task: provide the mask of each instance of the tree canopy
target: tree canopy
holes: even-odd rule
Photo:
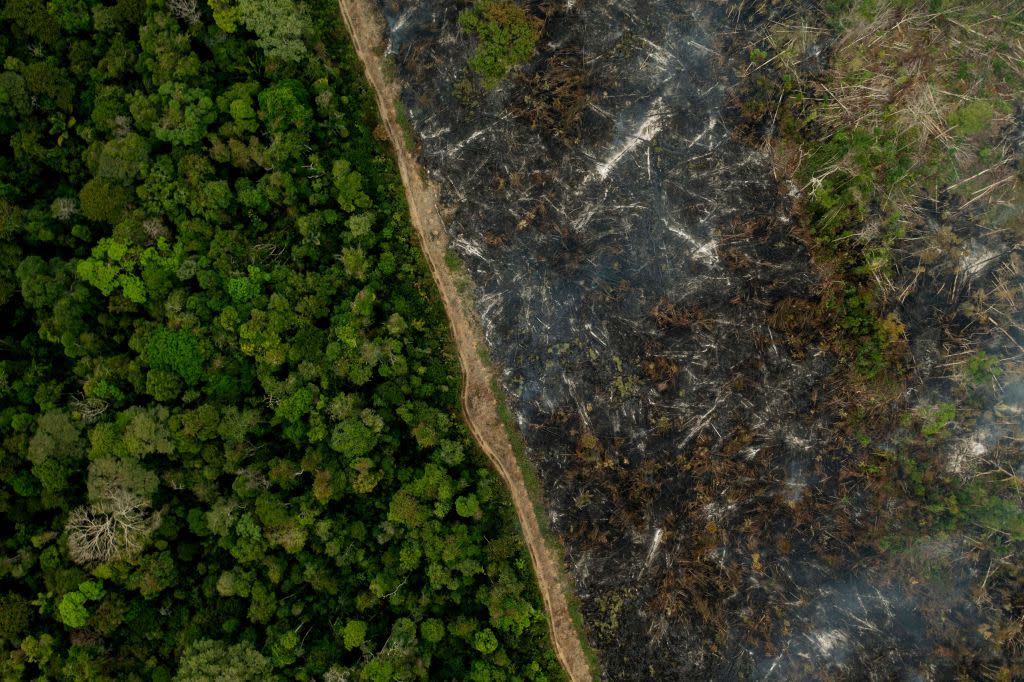
[[[79,680],[546,680],[563,676],[549,646],[542,608],[506,498],[459,419],[458,372],[432,281],[411,236],[402,187],[389,153],[371,133],[379,122],[360,65],[339,25],[334,2],[283,0],[110,0],[9,0],[0,11],[0,505],[5,528],[0,566],[0,678]]]

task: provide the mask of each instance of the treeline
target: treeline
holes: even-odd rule
[[[489,472],[459,419],[457,369],[431,279],[412,240],[400,181],[379,135],[371,97],[331,1],[195,0],[6,0],[0,13],[0,508],[4,530],[0,558],[0,676],[4,679],[249,680],[560,679],[531,572],[499,481]]]

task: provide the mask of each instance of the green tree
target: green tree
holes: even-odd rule
[[[353,649],[362,645],[362,642],[366,641],[367,635],[367,624],[363,621],[349,621],[345,626],[343,637],[346,649]]]
[[[190,331],[184,330],[160,329],[153,333],[146,348],[145,361],[154,369],[171,371],[178,375],[188,384],[193,385],[199,383],[203,375],[203,359],[197,338]]]
[[[485,629],[474,634],[474,647],[483,654],[490,654],[497,650],[498,646],[498,640],[494,633],[490,628]]]
[[[77,460],[84,455],[85,444],[76,425],[67,413],[61,410],[52,410],[39,417],[36,431],[29,442],[27,452],[29,460],[32,464],[32,472],[49,494],[56,494],[65,491],[69,485],[69,478],[77,467]]]
[[[129,133],[123,137],[110,140],[101,145],[93,164],[96,176],[112,182],[123,183],[128,183],[141,173],[148,160],[147,146],[144,138],[136,133]]]
[[[422,622],[420,626],[420,631],[424,640],[430,643],[435,644],[441,641],[445,635],[445,628],[444,623],[440,620],[433,617]]]
[[[5,594],[0,596],[0,641],[11,645],[20,640],[21,636],[29,627],[32,616],[32,610],[28,600],[16,594]]]
[[[249,643],[245,642],[229,645],[224,642],[206,639],[193,642],[183,653],[178,670],[174,678],[175,682],[261,682],[269,677],[272,668],[270,661]]]
[[[179,82],[167,82],[159,87],[160,105],[153,131],[155,137],[159,140],[185,146],[192,145],[202,140],[206,134],[207,128],[216,118],[215,104],[209,93],[200,88],[191,87]]]
[[[302,83],[290,78],[260,92],[258,99],[260,110],[260,115],[270,130],[276,132],[285,130],[291,127],[306,128],[312,124],[313,113],[308,104],[309,95]]]
[[[117,459],[108,457],[90,462],[87,479],[88,499],[93,509],[102,512],[114,512],[110,505],[122,493],[130,498],[146,504],[150,502],[159,485],[159,478],[136,460],[128,459]]]
[[[469,67],[482,78],[485,87],[492,88],[498,84],[512,66],[527,60],[532,56],[540,33],[540,21],[527,15],[525,10],[513,0],[475,0],[473,6],[459,13],[459,25],[463,30],[475,35],[478,40],[476,50],[469,60]]]
[[[82,212],[88,219],[100,222],[116,223],[121,216],[129,200],[129,194],[123,187],[101,178],[95,178],[85,183],[79,193],[79,198]]]
[[[106,238],[100,240],[93,249],[89,258],[78,263],[77,272],[82,279],[96,287],[106,296],[109,296],[119,289],[125,298],[136,303],[143,303],[146,299],[144,283],[137,273],[138,252],[127,244],[113,239]]]
[[[362,190],[362,175],[357,171],[352,169],[350,162],[344,158],[334,162],[332,169],[332,176],[339,206],[345,211],[352,212],[359,208],[370,208],[370,199]]]
[[[102,598],[104,594],[102,583],[95,581],[87,581],[80,584],[78,590],[65,594],[58,606],[58,616],[62,623],[72,628],[85,627],[91,615],[85,605],[89,601],[94,601]]]
[[[256,44],[263,49],[268,57],[286,62],[295,62],[303,58],[307,52],[303,37],[309,30],[308,22],[302,9],[291,0],[239,0],[238,5],[241,19],[247,28],[257,35]]]

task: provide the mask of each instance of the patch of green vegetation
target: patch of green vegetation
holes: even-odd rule
[[[835,250],[849,249],[842,242],[853,236],[873,204],[886,195],[904,190],[916,179],[913,170],[913,160],[903,152],[909,143],[904,131],[873,127],[838,131],[827,140],[812,146],[800,173],[801,178],[813,186],[808,201],[815,238],[823,245]],[[852,261],[855,255],[849,254]]]
[[[944,431],[945,427],[955,420],[957,412],[954,403],[944,402],[923,411],[921,415],[925,420],[921,428],[922,435],[931,438]]]
[[[989,100],[978,100],[970,102],[950,113],[947,117],[947,123],[961,135],[970,136],[977,135],[988,128],[995,114],[995,106]]]
[[[900,473],[910,493],[916,497],[921,498],[927,497],[928,493],[925,483],[926,476],[928,472],[929,465],[906,454],[901,454],[897,457]]]
[[[479,454],[460,417],[460,375],[442,305],[412,231],[400,175],[390,156],[364,69],[343,30],[336,4],[267,0],[211,1],[214,20],[179,3],[123,2],[18,0],[0,6],[0,147],[17,152],[0,154],[0,316],[8,323],[0,337],[0,523],[15,530],[0,537],[0,679],[244,679],[259,680],[566,679],[550,644],[543,607],[504,488]]]
[[[977,480],[966,482],[940,474],[930,461],[902,452],[878,451],[875,460],[863,460],[859,466],[866,474],[897,483],[915,500],[908,512],[917,518],[913,525],[903,530],[893,529],[879,540],[878,547],[884,551],[899,551],[912,544],[924,529],[930,532],[971,532],[978,529],[997,533],[1016,541],[1024,540],[1024,509],[1017,489],[1012,483]]]
[[[1024,509],[1019,498],[1004,497],[993,493],[993,484],[976,482],[959,491],[956,496],[957,508],[961,513],[963,520],[978,527],[1003,534],[1015,541],[1024,541]]]
[[[405,146],[408,151],[413,152],[417,149],[416,136],[408,111],[404,104],[399,97],[395,99],[395,110],[396,120],[403,133],[403,139]]]
[[[471,70],[480,77],[483,87],[487,89],[493,89],[513,66],[527,61],[533,54],[540,34],[541,21],[528,15],[524,8],[512,0],[475,0],[472,7],[462,11],[458,17],[461,29],[476,36],[478,46],[468,62]]]
[[[597,598],[597,606],[605,619],[594,623],[594,627],[605,637],[612,638],[618,636],[619,626],[619,618],[621,611],[630,595],[630,590],[626,588],[605,594]]]
[[[975,184],[959,181],[983,170],[976,164],[997,165],[1002,152],[994,135],[1010,110],[1023,70],[1007,47],[1024,35],[1024,26],[1014,14],[995,2],[834,0],[824,3],[824,26],[798,22],[773,25],[763,41],[747,48],[750,59],[767,63],[752,73],[740,105],[745,120],[800,150],[792,175],[805,192],[804,205],[818,263],[823,263],[830,282],[823,295],[835,326],[824,333],[863,378],[902,374],[902,334],[892,334],[900,320],[890,317],[898,291],[891,288],[894,252],[931,247],[933,258],[947,257],[957,246],[941,235],[927,247],[905,243],[905,231],[924,196],[938,200],[947,187],[968,198],[997,179],[981,173]],[[829,69],[812,75],[802,70],[809,46],[820,42],[833,32],[835,49]],[[965,147],[977,147],[977,154],[963,153]],[[928,59],[915,58],[927,50]]]
[[[999,359],[983,351],[979,351],[966,363],[966,374],[968,379],[972,384],[979,385],[987,383],[1000,376],[1003,370],[998,365]]]

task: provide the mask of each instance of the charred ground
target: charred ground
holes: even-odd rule
[[[533,4],[543,27],[536,57],[493,91],[481,88],[465,67],[473,42],[458,27],[459,4],[384,2],[390,52],[406,85],[403,98],[424,164],[444,189],[453,244],[473,277],[486,336],[542,482],[552,524],[565,543],[591,642],[599,649],[607,679],[836,679],[945,678],[957,673],[1008,679],[1020,673],[1021,609],[1014,557],[1024,533],[1016,487],[1020,457],[1022,260],[1012,198],[985,208],[952,191],[920,203],[891,246],[883,287],[855,254],[822,243],[792,140],[810,129],[789,126],[815,100],[813,83],[826,83],[839,29],[811,7],[762,12],[698,3],[604,1]],[[750,47],[782,38],[769,27],[810,25],[796,70],[807,81],[795,85]],[[1007,121],[997,135],[1012,158],[1019,122]],[[883,211],[873,203],[861,222]]]

